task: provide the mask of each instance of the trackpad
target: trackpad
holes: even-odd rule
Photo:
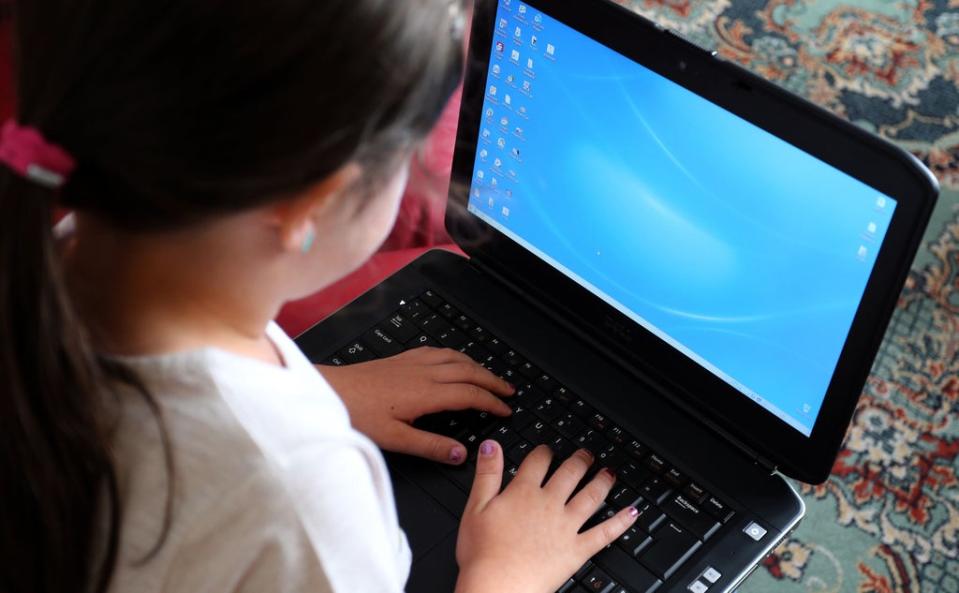
[[[442,593],[454,591],[458,574],[458,570],[455,557],[455,548],[457,535],[455,531],[447,536],[418,562],[414,562],[406,588],[407,593]]]
[[[458,523],[457,519],[424,491],[397,472],[393,472],[393,484],[400,524],[407,536],[411,549],[414,563],[425,555],[446,537],[452,533],[454,538]]]

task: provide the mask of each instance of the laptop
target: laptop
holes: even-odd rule
[[[355,364],[426,345],[456,348],[519,387],[507,420],[472,411],[424,416],[416,425],[455,437],[469,447],[471,459],[458,468],[387,454],[400,517],[414,554],[409,593],[453,591],[457,570],[454,556],[457,526],[472,480],[476,446],[485,437],[500,440],[506,456],[506,483],[531,447],[548,443],[559,459],[584,446],[617,474],[617,483],[593,523],[630,504],[641,512],[634,528],[587,563],[560,589],[564,593],[726,592],[735,589],[802,520],[805,505],[785,477],[820,484],[829,474],[938,194],[936,180],[914,157],[607,0],[477,0],[449,194],[447,230],[465,254],[430,251],[296,340],[317,364]]]

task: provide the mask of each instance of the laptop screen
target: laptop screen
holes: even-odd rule
[[[810,435],[897,203],[868,186],[731,113],[517,0],[499,0],[468,210],[805,435]]]

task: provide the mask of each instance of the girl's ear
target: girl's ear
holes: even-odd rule
[[[332,174],[298,194],[269,206],[266,211],[268,223],[276,229],[282,249],[286,252],[308,252],[316,235],[317,221],[342,205],[339,202],[346,190],[357,181],[361,173],[360,165],[350,162]]]

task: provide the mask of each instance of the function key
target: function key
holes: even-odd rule
[[[501,356],[510,349],[509,347],[498,338],[493,337],[485,343],[486,347],[495,354]]]
[[[438,313],[447,319],[451,320],[460,315],[459,311],[449,303],[444,303],[437,308]]]
[[[543,372],[536,380],[537,386],[538,386],[548,392],[552,391],[559,387],[559,383],[553,378],[549,375]]]
[[[613,443],[618,446],[622,446],[626,444],[628,440],[628,436],[619,426],[612,425],[607,429],[606,434],[607,438]]]
[[[723,523],[727,522],[734,516],[734,511],[727,505],[715,497],[709,495],[703,504],[703,508],[711,515]]]
[[[626,447],[627,453],[632,457],[637,460],[642,460],[648,450],[646,446],[637,440],[632,440]]]
[[[463,314],[459,314],[452,319],[453,324],[463,331],[468,332],[474,327],[474,322],[469,318]]]
[[[337,354],[344,360],[346,364],[354,364],[373,360],[377,357],[363,343],[356,341],[344,348]]]
[[[530,379],[535,379],[542,374],[541,370],[529,361],[525,361],[519,365],[518,368],[520,372]]]
[[[564,404],[567,405],[575,399],[575,395],[564,386],[561,386],[555,390],[552,395]]]
[[[605,415],[598,413],[594,413],[589,420],[589,424],[595,429],[601,431],[605,431],[610,425],[609,421]]]
[[[583,400],[578,398],[569,404],[569,408],[574,414],[587,421],[596,411],[588,404]]]
[[[521,356],[513,349],[508,349],[502,356],[503,360],[512,366],[515,366],[524,363],[525,359]]]
[[[403,312],[396,312],[388,319],[377,327],[404,344],[413,338],[419,333],[416,325]]]
[[[438,309],[440,307],[445,303],[442,298],[438,296],[435,292],[431,290],[427,290],[420,297],[425,304],[434,309]]]
[[[491,338],[488,332],[483,328],[479,326],[475,326],[468,331],[470,337],[474,340],[478,342],[483,343],[488,342]]]

